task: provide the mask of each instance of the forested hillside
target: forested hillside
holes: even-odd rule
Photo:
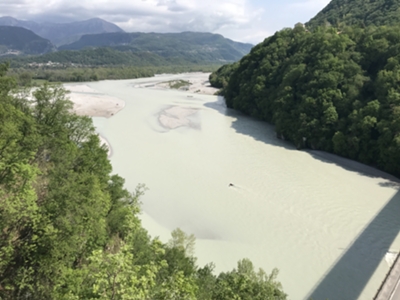
[[[143,66],[155,66],[187,63],[188,61],[181,58],[176,58],[173,60],[167,59],[153,53],[145,52],[134,53],[125,51],[125,52],[110,48],[97,48],[95,49],[86,49],[79,51],[66,50],[64,51],[59,51],[38,56],[34,56],[9,58],[4,58],[3,61],[9,61],[12,67],[17,67],[26,66],[30,64],[42,64],[47,63],[50,61],[54,64],[56,63],[66,65],[76,64],[82,66],[131,66],[133,65],[138,67]]]
[[[107,79],[126,79],[151,76],[157,73],[167,73],[202,71],[209,72],[214,71],[224,63],[238,60],[250,51],[252,45],[232,41],[217,34],[185,32],[170,34],[142,33],[115,33],[88,35],[81,39],[78,44],[72,44],[70,48],[79,48],[80,50],[63,50],[35,56],[0,57],[0,62],[9,62],[12,70],[12,75],[18,76],[22,73],[25,77],[65,82],[74,81],[89,81]],[[90,46],[81,50],[83,46]],[[72,46],[84,43],[80,46]]]
[[[95,49],[86,49],[78,51],[59,51],[39,56],[19,57],[10,58],[6,57],[0,58],[0,62],[9,62],[11,67],[9,75],[17,78],[20,84],[26,85],[32,79],[36,79],[45,80],[53,82],[88,81],[94,81],[108,79],[128,79],[153,76],[160,73],[168,73],[191,72],[195,71],[210,72],[214,71],[222,64],[215,62],[197,60],[187,60],[183,58],[165,58],[153,53],[144,52],[134,53],[125,51],[123,52],[109,48],[99,48]]]
[[[400,0],[394,0],[332,0],[327,6],[306,24],[308,28],[314,28],[318,26],[323,26],[330,25],[339,28],[346,25],[370,26],[371,25],[379,26],[386,25],[395,25],[400,23]]]
[[[193,252],[195,240],[192,235],[187,235],[178,229],[173,232],[171,241],[166,245],[150,237],[142,226],[138,215],[140,211],[140,199],[146,188],[140,184],[133,193],[124,189],[124,179],[112,173],[111,165],[107,157],[107,149],[101,146],[89,117],[79,117],[71,112],[72,105],[62,87],[45,85],[35,90],[31,101],[23,90],[17,90],[15,81],[6,75],[7,67],[0,64],[0,299],[166,299],[287,299],[276,279],[276,269],[269,275],[262,271],[256,271],[248,259],[241,260],[236,269],[215,276],[212,264],[201,267],[197,266]]]
[[[297,26],[293,29],[283,29],[253,48],[250,54],[246,56],[237,64],[223,67],[209,78],[215,86],[222,86],[227,105],[250,115],[275,124],[277,136],[293,141],[298,148],[306,147],[328,151],[378,167],[400,177],[400,27],[343,27],[340,31],[333,27],[320,27],[311,32],[301,26]]]
[[[80,40],[74,43],[60,47],[60,50],[79,50],[88,47],[113,47],[121,51],[140,52],[149,52],[167,58],[176,58],[191,61],[226,62],[237,61],[245,55],[249,53],[253,45],[245,43],[235,42],[218,34],[195,32],[184,32],[180,33],[110,33],[87,35],[82,36]]]

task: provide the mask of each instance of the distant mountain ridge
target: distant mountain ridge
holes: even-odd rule
[[[0,26],[0,44],[1,54],[4,55],[16,51],[25,54],[42,54],[54,51],[55,49],[54,45],[50,41],[39,36],[27,29],[19,27],[9,26]]]
[[[377,26],[388,25],[395,25],[400,23],[400,0],[332,0],[329,4],[314,17],[310,21],[306,23],[307,27],[315,27],[323,25],[331,25],[339,28],[342,25],[357,25],[366,26],[373,25]]]
[[[140,52],[150,52],[166,58],[178,57],[182,57],[189,60],[226,61],[236,61],[248,53],[249,53],[253,45],[245,43],[236,42],[217,34],[197,32],[167,33],[127,33],[109,33],[85,35],[75,42],[70,44],[61,46],[59,50],[79,50],[85,48],[111,47],[121,51]]]
[[[124,32],[121,28],[114,24],[99,18],[93,18],[88,20],[68,23],[40,23],[32,21],[25,21],[16,19],[12,17],[7,16],[5,17],[0,17],[0,26],[11,26],[22,27],[31,30],[36,34],[51,41],[54,44],[58,46],[71,43],[78,40],[83,34],[95,34],[111,32]]]
[[[228,63],[237,61],[250,52],[252,44],[236,42],[226,38],[219,34],[203,32],[159,33],[145,33],[139,32],[127,33],[115,25],[98,18],[91,19],[86,21],[61,24],[45,23],[39,23],[31,21],[21,21],[11,17],[0,17],[0,26],[6,24],[9,28],[31,30],[31,35],[47,37],[57,46],[47,46],[51,50],[31,52],[32,51],[8,52],[10,41],[3,47],[4,43],[0,43],[0,54],[5,52],[10,55],[29,54],[42,54],[48,52],[54,52],[40,57],[36,56],[17,60],[21,63],[46,63],[50,61],[61,64],[77,64],[81,66],[130,65],[141,65],[145,66],[160,65],[181,65],[188,64],[195,65],[199,64],[204,65]],[[60,45],[60,43],[66,43],[69,40],[68,44]]]

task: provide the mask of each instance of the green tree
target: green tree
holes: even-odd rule
[[[230,272],[222,273],[218,276],[212,299],[236,299],[240,300],[253,299],[272,299],[276,300],[281,299],[286,299],[286,295],[282,290],[281,284],[275,280],[278,272],[275,268],[269,276],[261,269],[257,272],[255,272],[253,265],[248,259],[244,259],[238,262],[238,267]]]

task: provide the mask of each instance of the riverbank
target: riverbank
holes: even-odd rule
[[[84,84],[77,85],[75,84],[64,84],[64,87],[71,92],[69,95],[69,99],[73,102],[74,106],[73,110],[77,115],[81,115],[93,117],[102,117],[109,118],[116,114],[120,111],[125,107],[125,102],[115,97],[110,96],[99,93],[95,90]]]
[[[110,118],[116,114],[120,111],[125,107],[125,102],[115,97],[110,96],[99,93],[95,90],[84,84],[77,85],[75,84],[64,84],[65,88],[70,91],[69,98],[74,104],[73,110],[76,114],[81,116],[98,117]],[[108,150],[108,158],[112,157],[112,148],[110,144],[107,139],[103,136],[99,134],[100,144],[105,146]]]
[[[105,137],[100,134],[98,134],[100,140],[100,144],[103,146],[104,146],[108,149],[107,156],[109,159],[112,155],[112,149],[111,145],[107,139]]]

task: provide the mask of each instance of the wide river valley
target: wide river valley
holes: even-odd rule
[[[125,101],[125,108],[110,118],[93,118],[97,130],[111,145],[113,171],[126,179],[126,187],[133,192],[138,183],[144,183],[149,189],[142,198],[142,222],[152,236],[168,242],[171,231],[179,227],[187,233],[196,235],[196,254],[199,267],[211,262],[216,264],[216,272],[232,270],[240,258],[250,258],[254,264],[269,273],[274,267],[279,269],[278,278],[290,299],[339,300],[372,299],[389,269],[391,261],[400,248],[400,185],[397,179],[364,165],[318,151],[298,151],[288,142],[276,138],[273,126],[250,118],[226,107],[221,97],[153,87],[155,83],[196,75],[184,74],[180,75],[165,75],[135,80],[105,81],[85,84],[98,92]]]

